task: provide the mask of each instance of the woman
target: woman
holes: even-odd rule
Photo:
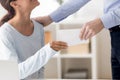
[[[1,23],[0,34],[0,59],[5,60],[17,60],[18,62],[20,79],[33,79],[43,78],[43,68],[42,68],[53,55],[57,53],[57,51],[62,50],[60,49],[65,49],[67,48],[67,44],[64,42],[59,41],[55,41],[50,44],[49,43],[43,47],[44,43],[44,33],[43,26],[37,22],[33,20],[30,19],[30,15],[32,10],[37,6],[39,5],[39,4],[38,0],[0,0],[1,5],[8,11],[8,13],[5,17],[4,16],[0,22]]]

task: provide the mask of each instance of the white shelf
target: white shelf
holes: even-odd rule
[[[76,54],[72,53],[74,54],[61,54],[60,57],[63,58],[92,58],[92,54],[88,53],[78,54],[74,53]]]
[[[72,54],[65,53],[67,54],[63,53],[60,53],[56,54],[52,57],[55,58],[59,58],[57,57],[62,58],[92,58],[94,56],[90,53],[79,53],[81,54],[77,53],[70,53]]]
[[[60,55],[60,53],[58,53],[54,55],[53,58],[58,58]]]
[[[46,65],[48,69],[50,66],[50,69],[48,70],[47,68],[46,78],[52,78],[50,79],[56,78],[61,79],[65,79],[64,76],[64,75],[67,71],[69,69],[73,68],[77,69],[76,68],[82,69],[86,68],[84,69],[88,69],[88,79],[97,79],[97,68],[96,63],[97,65],[96,60],[96,37],[94,37],[88,41],[86,41],[88,42],[83,44],[91,43],[90,44],[90,51],[87,53],[83,52],[81,53],[77,52],[67,53],[70,51],[66,52],[58,52],[58,54],[54,55],[49,64],[50,65]],[[60,35],[60,32],[58,36],[57,33],[58,32],[63,31],[67,31],[67,29],[68,27],[68,30],[72,30],[72,29],[74,30],[78,28],[81,28],[77,26],[82,25],[80,24],[76,23],[78,24],[67,24],[63,23],[61,24],[63,25],[59,24],[54,25],[55,29],[54,28],[55,32],[53,34],[56,39],[54,40],[59,40],[59,35],[60,37],[65,35]],[[47,74],[49,72],[49,73],[52,72],[58,76],[54,76],[50,74]],[[55,69],[55,72],[53,72],[53,69]],[[72,49],[70,48],[69,48],[70,50]],[[69,28],[70,25],[70,29]],[[51,31],[53,31],[52,29]],[[78,47],[77,49],[79,49]],[[87,50],[86,48],[85,50]],[[77,27],[74,27],[75,26]],[[75,48],[76,50],[76,47]]]

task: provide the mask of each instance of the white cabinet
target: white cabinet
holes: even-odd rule
[[[96,63],[97,65],[96,54],[96,37],[94,37],[89,40],[89,43],[82,42],[86,45],[87,43],[88,45],[89,46],[81,47],[85,45],[81,45],[82,43],[78,46],[77,47],[73,46],[73,47],[68,49],[66,52],[63,50],[61,51],[57,54],[46,64],[45,69],[46,67],[45,72],[45,78],[50,78],[48,79],[53,78],[51,79],[56,78],[60,79],[73,78],[79,78],[96,79],[97,77],[97,67]],[[74,23],[76,24],[71,23],[73,24],[68,23],[70,24],[60,23],[62,24],[56,24],[52,25],[46,29],[44,30],[49,31],[53,31],[51,32],[53,36],[52,35],[53,40],[58,40],[58,39],[60,36],[59,34],[58,36],[58,32],[61,30],[65,31],[70,30],[80,29],[82,24],[78,24]],[[79,50],[80,49],[81,49],[82,47],[83,51]],[[63,33],[61,36],[64,36]],[[72,35],[71,33],[71,37],[73,37]],[[74,47],[75,49],[75,50],[73,49]],[[68,36],[70,36],[69,34]],[[89,49],[86,49],[87,48]],[[71,50],[72,49],[74,50]],[[87,50],[89,51],[86,51]]]

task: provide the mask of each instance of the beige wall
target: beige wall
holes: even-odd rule
[[[107,78],[111,78],[111,64],[110,60],[111,52],[110,37],[109,32],[107,29],[102,30],[98,35],[97,42],[97,47],[98,51],[97,49],[98,53],[97,52],[98,64],[97,62],[98,65],[98,78],[103,79]],[[105,0],[93,0],[96,2],[94,3],[98,3],[94,5],[98,6],[96,8],[98,9],[96,11],[100,13],[97,13],[100,17],[102,13],[103,15],[103,1]]]
[[[109,31],[104,29],[104,30],[99,33],[98,36],[97,41],[98,51],[98,55],[97,53],[98,57],[98,64],[97,62],[98,66],[98,76],[100,79],[111,78],[111,67],[110,60],[111,52],[110,45],[111,47],[110,42],[110,38]]]

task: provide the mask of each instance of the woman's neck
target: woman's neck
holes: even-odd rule
[[[16,29],[21,33],[24,35],[28,35],[27,36],[32,34],[34,27],[32,22],[30,18],[30,15],[28,14],[22,14],[24,15],[20,14],[15,15],[10,21],[9,19],[8,23],[9,23]]]
[[[11,22],[13,24],[17,24],[18,27],[20,24],[21,28],[23,25],[23,27],[27,25],[30,25],[31,23],[30,14],[26,13],[27,14],[23,13],[19,14],[21,13],[19,13],[15,15],[9,22]]]

